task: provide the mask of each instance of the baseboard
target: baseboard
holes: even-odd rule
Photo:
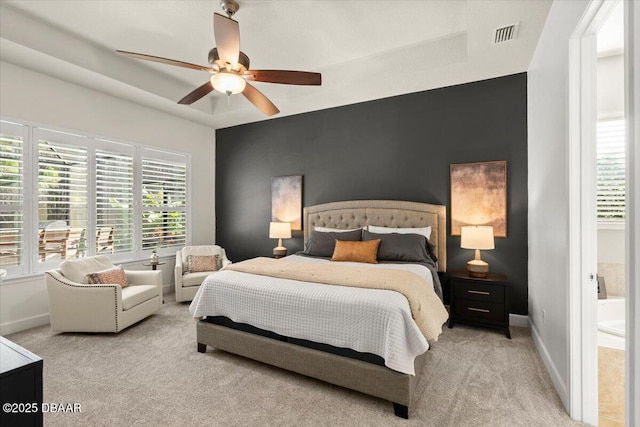
[[[49,313],[44,313],[46,314],[42,314],[21,319],[0,324],[0,335],[4,336],[36,327],[49,324],[50,320]]]
[[[168,284],[164,284],[163,287],[163,294],[167,294],[174,293],[175,291],[175,285],[172,283]]]
[[[529,320],[528,316],[524,315],[520,315],[511,313],[509,315],[509,326],[528,328],[529,326]]]
[[[529,327],[533,341],[549,374],[559,396],[565,408],[569,408],[569,398],[567,386],[562,379],[545,346],[538,332],[533,323],[530,323]]]

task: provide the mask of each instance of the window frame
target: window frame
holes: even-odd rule
[[[191,234],[190,195],[190,157],[180,153],[164,151],[152,148],[142,147],[139,153],[139,178],[138,182],[140,186],[139,190],[136,192],[139,196],[139,209],[137,217],[140,224],[138,228],[140,235],[138,239],[141,253],[147,256],[151,255],[153,249],[146,249],[142,248],[142,236],[143,228],[142,221],[143,215],[146,209],[143,205],[142,191],[143,177],[143,159],[148,158],[175,163],[180,163],[184,160],[186,185],[185,194],[185,206],[181,209],[173,209],[173,211],[185,211],[185,245],[189,245],[191,241]],[[180,246],[174,245],[157,248],[157,252],[160,257],[174,255]],[[164,212],[166,209],[156,208],[155,210]]]
[[[28,234],[33,249],[31,252],[34,272],[42,272],[56,268],[63,259],[56,259],[41,261],[38,260],[39,252],[38,230],[39,228],[39,186],[40,182],[39,175],[40,166],[39,147],[40,141],[42,140],[56,144],[81,148],[86,150],[87,174],[86,186],[87,198],[87,204],[85,212],[87,219],[86,233],[90,232],[91,226],[90,209],[92,205],[90,200],[91,196],[91,182],[94,171],[91,166],[92,162],[92,158],[91,147],[82,143],[87,141],[81,136],[63,132],[57,132],[50,129],[38,127],[33,127],[32,132],[33,139],[29,142],[33,149],[31,161],[33,169],[32,184],[33,204],[30,212],[34,226],[31,230],[25,229],[25,234]],[[89,252],[84,256],[91,256]]]
[[[116,154],[129,155],[133,156],[133,243],[131,251],[104,254],[114,262],[142,262],[149,258],[151,250],[142,250],[142,161],[143,157],[184,163],[186,171],[185,234],[185,245],[190,245],[192,236],[191,223],[191,157],[189,153],[148,146],[85,133],[58,129],[48,126],[0,116],[0,125],[4,133],[6,129],[22,129],[23,161],[23,202],[22,206],[23,220],[23,253],[21,265],[15,266],[0,266],[8,272],[3,282],[19,281],[26,278],[39,275],[48,270],[57,268],[62,259],[57,259],[39,262],[38,226],[39,222],[38,202],[39,196],[39,141],[44,139],[54,143],[81,147],[87,150],[87,217],[85,232],[87,240],[85,257],[96,255],[95,236],[90,242],[87,236],[94,236],[97,228],[97,169],[96,150],[105,151]],[[161,257],[174,256],[179,247],[171,246],[158,251]]]
[[[132,218],[133,226],[133,243],[131,251],[115,252],[111,254],[107,254],[112,261],[124,261],[139,257],[138,250],[138,245],[140,233],[136,226],[136,209],[137,201],[141,196],[136,189],[136,180],[138,149],[134,146],[104,139],[96,139],[94,148],[92,152],[93,158],[93,173],[89,175],[93,181],[91,188],[95,191],[90,191],[91,206],[95,207],[93,212],[91,212],[90,219],[92,227],[90,231],[91,235],[95,236],[97,232],[97,161],[95,155],[97,150],[107,151],[114,154],[129,155],[133,156],[133,184],[132,188],[133,194],[132,200],[133,206]],[[91,256],[96,254],[96,246],[95,241],[87,247],[87,256]],[[115,146],[119,149],[114,150]]]
[[[32,203],[32,198],[28,196],[32,191],[31,173],[32,165],[30,161],[32,148],[29,142],[31,139],[31,127],[14,120],[0,120],[0,133],[9,133],[17,136],[22,134],[22,179],[23,183],[22,206],[20,210],[22,211],[23,228],[22,233],[22,259],[21,263],[15,266],[1,265],[0,268],[7,271],[6,279],[10,279],[13,276],[22,276],[26,274],[31,270],[32,260],[32,253],[30,240],[26,231],[31,225],[31,219],[28,213]],[[6,210],[0,207],[0,213]]]

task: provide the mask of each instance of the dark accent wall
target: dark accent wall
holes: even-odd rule
[[[237,261],[257,256],[269,256],[277,242],[268,238],[271,209],[271,176],[303,174],[303,206],[329,202],[359,199],[405,200],[447,205],[448,217],[450,210],[449,166],[453,163],[506,160],[508,179],[508,237],[496,239],[495,250],[482,252],[482,258],[490,264],[491,271],[506,274],[511,282],[512,298],[511,313],[527,314],[527,124],[526,73],[361,103],[218,130],[216,136],[216,243],[226,248],[229,259]],[[448,270],[461,270],[474,255],[473,251],[460,249],[460,238],[451,236],[449,223],[447,240]],[[303,249],[302,234],[294,232],[293,238],[283,241],[290,253]]]

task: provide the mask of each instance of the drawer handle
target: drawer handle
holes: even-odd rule
[[[485,295],[490,295],[490,292],[483,291],[469,290],[468,289],[468,293],[474,294]]]
[[[481,312],[486,313],[490,313],[490,310],[477,308],[472,307],[468,307],[468,310],[473,311]]]

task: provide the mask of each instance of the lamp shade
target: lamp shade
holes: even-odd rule
[[[287,222],[270,222],[269,234],[269,238],[291,238],[291,223]]]
[[[240,93],[244,90],[246,85],[246,81],[242,77],[237,74],[229,72],[223,70],[211,76],[210,80],[212,85],[217,91],[228,94],[235,94]]]
[[[485,250],[490,249],[494,249],[494,243],[493,226],[463,226],[461,229],[461,248],[468,249],[480,249]]]

